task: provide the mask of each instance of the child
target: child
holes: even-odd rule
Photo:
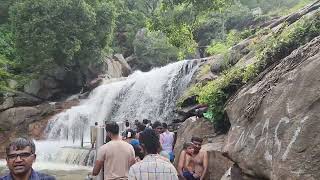
[[[183,177],[187,180],[199,180],[200,178],[200,176],[195,173],[194,168],[195,165],[194,160],[194,144],[191,142],[186,142],[183,147],[183,151],[185,151],[185,161],[182,169],[183,173],[182,172]]]

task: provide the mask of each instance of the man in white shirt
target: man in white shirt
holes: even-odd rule
[[[172,162],[174,158],[173,150],[174,140],[174,133],[169,131],[168,129],[168,125],[166,123],[162,123],[163,130],[164,132],[160,134],[160,141],[162,148],[162,150],[168,153],[170,158],[171,163]]]
[[[140,133],[139,139],[140,143],[146,154],[143,160],[137,163],[130,167],[129,174],[129,180],[178,180],[177,172],[173,165],[165,158],[158,154],[161,148],[159,140],[159,135],[152,129],[146,129]]]

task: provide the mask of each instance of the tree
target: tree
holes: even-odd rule
[[[91,62],[99,62],[104,52],[108,52],[109,43],[111,42],[114,25],[115,14],[113,4],[103,1],[95,3],[91,5],[84,0],[66,0],[62,1],[40,0],[28,0],[16,3],[12,7],[10,13],[10,18],[12,23],[16,46],[18,55],[21,57],[21,64],[27,72],[36,72],[40,73],[55,66],[60,66],[70,70],[81,69]]]
[[[6,23],[8,21],[9,15],[9,7],[16,1],[14,0],[0,0],[0,24]]]
[[[177,49],[169,43],[168,39],[163,33],[157,32],[150,32],[145,29],[141,30],[136,37],[136,38],[133,43],[134,45],[134,53],[136,57],[136,60],[135,65],[139,67],[142,71],[147,71],[154,67],[162,66],[175,61],[177,60]]]
[[[149,29],[155,31],[160,31],[164,32],[169,39],[170,43],[179,48],[180,48],[180,56],[184,56],[195,51],[197,44],[196,44],[194,35],[199,26],[199,20],[203,16],[212,11],[220,11],[231,3],[231,0],[163,0],[161,7],[157,12],[157,15],[151,18],[149,25]]]
[[[125,57],[129,56],[134,53],[133,43],[135,36],[138,31],[146,26],[146,19],[152,17],[155,11],[159,4],[160,0],[118,0],[114,3],[116,3],[118,17],[116,21],[115,40],[113,46],[116,52],[124,54]]]

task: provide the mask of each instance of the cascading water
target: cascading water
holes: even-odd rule
[[[124,80],[101,85],[92,91],[88,98],[82,101],[79,106],[72,107],[72,108],[55,116],[50,122],[47,128],[48,140],[52,147],[39,143],[40,149],[45,148],[37,153],[46,152],[47,155],[40,155],[40,159],[52,161],[53,160],[59,160],[68,163],[83,164],[88,165],[90,160],[88,160],[89,150],[85,153],[78,148],[80,145],[80,138],[83,137],[85,142],[90,142],[90,126],[97,122],[101,125],[106,121],[123,121],[128,120],[132,122],[135,120],[149,119],[153,121],[169,121],[174,119],[174,110],[177,100],[182,94],[189,84],[195,72],[199,65],[197,60],[181,61],[173,63],[161,68],[157,68],[145,73],[137,71]],[[69,147],[68,150],[61,150],[60,146]],[[78,156],[72,155],[72,151],[78,152]],[[75,156],[77,160],[69,160],[71,156]],[[62,160],[66,155],[69,159]],[[88,162],[78,162],[85,160]],[[52,151],[52,153],[47,153],[48,151]]]

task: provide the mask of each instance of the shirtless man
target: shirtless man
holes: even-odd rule
[[[193,137],[192,136],[191,141],[194,145],[194,154],[193,158],[194,162],[194,168],[195,174],[196,174],[200,176],[200,180],[204,180],[205,177],[207,172],[208,164],[208,156],[206,151],[200,151],[203,140],[202,138],[197,137]],[[179,162],[179,164],[183,164],[184,161],[185,163],[185,151],[182,151],[180,155]],[[182,168],[183,167],[178,167],[178,169]]]

